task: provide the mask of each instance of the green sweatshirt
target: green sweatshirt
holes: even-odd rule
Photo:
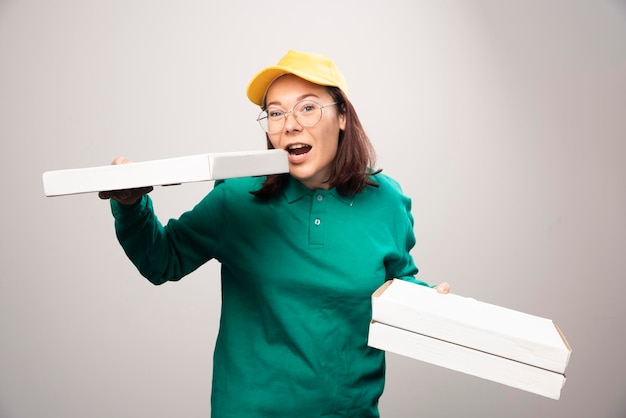
[[[146,196],[135,205],[125,206],[112,202],[117,235],[126,253],[142,274],[155,284],[178,280],[213,258],[221,263],[222,306],[219,332],[214,353],[211,405],[213,418],[378,417],[378,401],[384,387],[384,352],[366,346],[371,315],[371,294],[387,280],[395,277],[427,285],[413,278],[417,269],[409,252],[415,243],[410,199],[403,195],[398,184],[386,175],[378,174],[372,178],[380,185],[349,197],[341,196],[334,190],[311,190],[292,178],[281,196],[269,201],[261,201],[249,193],[260,188],[263,178],[244,178],[216,182],[213,190],[192,210],[162,226],[154,214],[150,198]]]

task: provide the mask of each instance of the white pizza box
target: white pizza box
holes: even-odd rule
[[[369,344],[373,347],[399,353],[485,378],[502,381],[498,367],[510,368],[511,361],[531,376],[548,372],[561,376],[548,375],[553,396],[556,387],[561,388],[565,381],[565,371],[572,351],[565,337],[553,321],[547,319],[453,294],[441,294],[432,288],[401,280],[395,279],[387,282],[372,294],[372,321]],[[463,364],[467,360],[475,357],[483,360],[482,370],[476,370],[473,364]],[[435,359],[423,348],[429,345],[441,354]],[[392,329],[385,328],[381,331],[380,323]],[[381,338],[383,331],[390,335]],[[489,370],[489,364],[493,364],[494,370]],[[538,390],[544,392],[538,382]],[[527,385],[521,385],[527,390]]]
[[[175,185],[185,183],[206,181],[238,177],[270,175],[289,172],[287,151],[276,149],[202,154],[188,156],[116,165],[49,171],[42,174],[45,196],[54,196],[155,186]]]
[[[565,383],[566,377],[562,374],[480,351],[395,327],[372,321],[370,325],[368,344],[372,347],[405,356],[432,364],[522,390],[556,400],[560,398],[561,390]]]
[[[378,322],[449,342],[489,353],[563,374],[571,356],[571,349],[564,336],[557,326],[551,320],[454,294],[441,294],[432,288],[397,279],[385,283],[372,296],[372,319]]]

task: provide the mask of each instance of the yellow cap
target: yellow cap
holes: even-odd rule
[[[285,74],[293,74],[303,79],[319,85],[328,86],[334,86],[340,88],[347,96],[347,85],[344,77],[331,59],[321,54],[307,53],[291,50],[279,60],[277,65],[267,67],[257,73],[250,82],[247,88],[247,96],[253,103],[261,106],[267,90],[273,81],[278,77]]]

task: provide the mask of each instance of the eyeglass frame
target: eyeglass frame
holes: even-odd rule
[[[322,120],[323,116],[323,109],[327,107],[333,106],[339,104],[337,101],[323,105],[318,102],[314,100],[308,99],[303,99],[294,104],[293,108],[288,111],[282,111],[283,127],[286,122],[288,114],[293,114],[295,119],[297,123],[304,127],[308,128],[316,126]],[[319,106],[320,112],[320,117],[318,121],[311,125],[303,125],[298,119],[294,111],[297,106],[303,102],[309,101]],[[269,132],[269,118],[268,107],[260,112],[256,120],[259,124],[261,128],[265,133],[271,134],[279,132],[280,130]],[[264,119],[260,116],[264,113],[267,113],[265,119],[268,119],[268,129],[264,128],[261,121]],[[275,107],[279,109],[279,107]]]

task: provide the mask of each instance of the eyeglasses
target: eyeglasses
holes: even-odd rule
[[[288,114],[292,113],[297,122],[303,127],[312,127],[318,124],[322,118],[324,108],[338,104],[335,102],[324,105],[321,105],[314,101],[306,99],[296,103],[291,111],[285,111],[277,107],[270,107],[260,112],[257,121],[264,130],[270,134],[276,133],[282,130]]]

